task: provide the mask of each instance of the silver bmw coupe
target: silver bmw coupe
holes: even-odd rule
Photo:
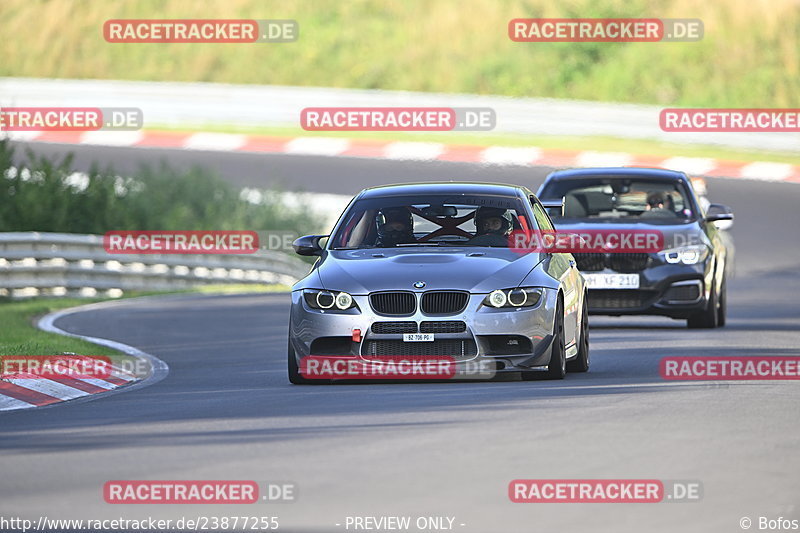
[[[308,275],[293,286],[288,345],[288,373],[291,384],[328,383],[351,376],[344,373],[310,374],[303,360],[346,361],[348,370],[359,364],[386,364],[387,358],[404,358],[417,366],[449,360],[457,370],[448,377],[470,375],[462,369],[481,368],[476,377],[518,372],[523,380],[563,378],[567,372],[586,372],[589,367],[589,345],[586,286],[571,254],[516,249],[509,244],[512,232],[553,231],[553,226],[541,202],[526,188],[512,185],[449,182],[390,185],[365,189],[352,200],[336,224],[330,236],[310,235],[295,240],[294,249],[300,255],[319,256]]]

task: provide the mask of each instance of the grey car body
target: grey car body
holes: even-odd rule
[[[530,190],[510,185],[453,182],[391,185],[367,189],[356,195],[340,218],[325,246],[318,245],[323,236],[303,236],[294,243],[298,254],[319,256],[309,274],[292,287],[289,340],[289,372],[292,383],[306,382],[296,371],[300,358],[310,355],[338,355],[360,357],[401,353],[424,359],[427,354],[454,355],[458,364],[480,361],[498,373],[521,372],[524,379],[532,379],[544,371],[554,378],[563,377],[564,370],[581,371],[588,369],[588,345],[584,282],[570,253],[521,253],[506,247],[473,246],[462,242],[430,242],[426,245],[395,247],[362,247],[355,249],[337,249],[333,245],[362,206],[391,203],[393,198],[448,199],[471,198],[473,202],[509,202],[518,207],[516,223],[550,222],[545,210]],[[523,287],[541,288],[539,302],[535,306],[495,308],[486,304],[486,297],[494,291]],[[351,295],[355,307],[345,310],[311,308],[303,292],[322,290]],[[387,314],[378,295],[408,293],[415,303],[402,314]],[[435,331],[434,342],[404,343],[402,332],[413,332]],[[563,329],[563,347],[554,341],[559,323]],[[352,331],[363,331],[363,338],[354,341]],[[431,218],[442,225],[447,217]],[[464,229],[451,229],[464,235]]]

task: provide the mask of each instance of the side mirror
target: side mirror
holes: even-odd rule
[[[319,242],[321,239],[327,237],[327,235],[308,235],[297,238],[292,244],[294,250],[298,255],[309,256],[320,255],[322,251],[322,248]]]
[[[541,201],[542,205],[547,211],[551,218],[555,214],[560,217],[564,217],[564,197],[560,200]]]
[[[734,214],[730,207],[720,204],[710,204],[706,211],[705,219],[709,222],[724,221],[732,221],[734,218]]]

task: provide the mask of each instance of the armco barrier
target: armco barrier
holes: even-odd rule
[[[211,284],[291,284],[308,273],[310,265],[292,256],[279,252],[263,250],[250,255],[164,254],[109,254],[103,249],[103,236],[71,234],[28,232],[0,233],[0,295],[15,298],[33,296],[93,296],[97,295],[118,296],[125,291],[146,291],[173,290]]]

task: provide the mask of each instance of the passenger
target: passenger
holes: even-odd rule
[[[502,208],[481,207],[475,211],[474,218],[476,229],[476,235],[465,244],[476,246],[503,247],[509,245],[508,237],[511,232],[513,225],[510,213],[506,210]]]

